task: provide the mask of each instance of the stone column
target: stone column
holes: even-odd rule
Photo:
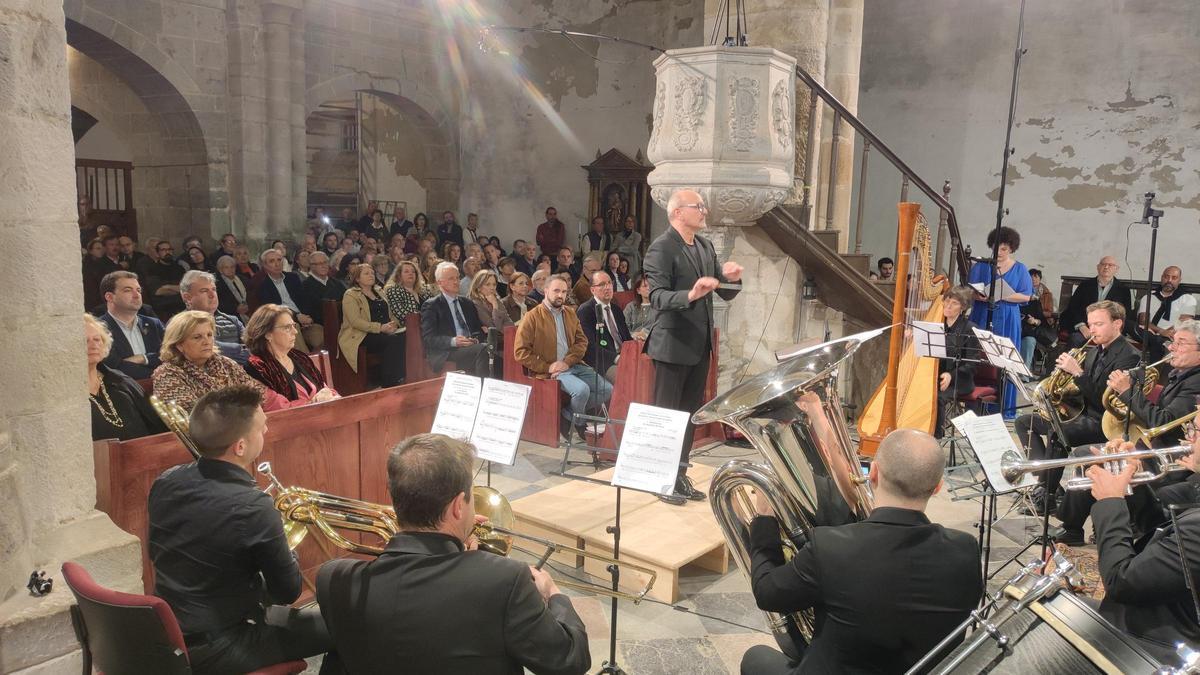
[[[263,17],[265,28],[267,150],[268,166],[268,198],[267,231],[273,235],[287,232],[292,203],[292,157],[293,153],[291,96],[292,92],[292,22],[297,10],[285,4],[271,3],[264,6]]]
[[[0,304],[0,331],[6,337],[0,360],[5,385],[0,388],[0,518],[0,672],[20,672],[37,667],[46,672],[78,671],[78,647],[66,612],[73,600],[58,572],[63,561],[76,560],[86,565],[101,583],[127,590],[140,589],[140,548],[135,537],[117,529],[105,515],[94,510],[95,494],[82,320],[82,288],[76,283],[49,283],[12,265],[0,267],[0,281],[9,300]],[[53,0],[18,0],[0,5],[0,20],[5,37],[0,44],[0,137],[0,176],[8,189],[0,203],[0,237],[19,238],[41,254],[48,269],[62,270],[61,279],[81,278],[74,203],[75,192],[64,10]],[[32,597],[24,588],[32,569],[45,570],[55,581],[53,593],[41,598]]]
[[[856,114],[859,88],[863,15],[863,0],[833,0],[830,4],[825,80],[825,87],[852,112]],[[831,126],[821,131],[822,165],[826,170],[821,179],[821,218],[817,229],[825,229],[827,225],[840,232],[839,243],[840,252],[847,252],[850,239],[850,206],[853,187],[855,134],[851,128],[843,122],[836,131]],[[828,192],[830,181],[828,167],[833,166],[829,158],[836,154],[836,175],[833,180],[833,212],[828,214]],[[827,121],[832,122],[831,115]]]
[[[304,11],[296,11],[291,34],[291,90],[290,123],[292,146],[292,203],[289,212],[289,232],[302,234],[307,217],[307,173],[308,169],[305,104],[306,97],[305,78],[305,64],[306,60],[305,39],[306,15]]]
[[[228,97],[230,147],[229,152],[229,203],[231,230],[242,239],[261,241],[267,238],[268,188],[267,180],[268,168],[266,145],[265,65],[263,61],[262,28],[262,6],[258,0],[233,0],[229,3],[226,39],[229,54]]]

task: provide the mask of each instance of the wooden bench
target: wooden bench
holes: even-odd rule
[[[561,415],[563,393],[557,381],[549,379],[532,377],[514,356],[516,326],[508,326],[503,329],[504,346],[503,377],[505,381],[529,385],[531,389],[521,439],[555,448],[559,442],[559,422]]]
[[[367,390],[369,383],[368,371],[380,363],[381,355],[369,353],[360,343],[357,361],[359,365],[358,372],[352,369],[342,353],[337,339],[340,331],[342,317],[341,303],[333,300],[324,300],[322,304],[324,329],[326,344],[332,351],[332,368],[339,383],[339,393],[346,394],[360,393]],[[405,335],[405,383],[413,383],[431,379],[440,376],[432,371],[425,357],[420,328],[420,314],[414,313],[404,317]]]

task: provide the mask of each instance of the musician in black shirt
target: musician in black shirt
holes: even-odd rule
[[[195,404],[190,417],[190,435],[202,456],[198,461],[166,470],[154,483],[149,494],[149,554],[155,570],[155,592],[171,606],[183,632],[193,673],[249,672],[269,665],[325,653],[332,644],[318,609],[295,610],[288,607],[265,607],[269,603],[285,605],[298,599],[303,584],[298,564],[288,546],[280,517],[269,495],[257,488],[252,471],[263,446],[267,425],[258,390],[237,385],[208,393]],[[322,671],[334,662],[327,656]]]

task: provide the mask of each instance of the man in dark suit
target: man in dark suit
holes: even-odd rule
[[[460,247],[464,246],[463,237],[463,229],[456,221],[453,211],[445,211],[443,214],[443,222],[437,226],[436,231],[438,242],[437,246],[440,251],[446,242],[453,242],[459,244]]]
[[[1107,383],[1127,406],[1135,418],[1148,427],[1157,427],[1174,421],[1194,411],[1200,391],[1200,349],[1196,346],[1200,331],[1200,321],[1183,321],[1177,326],[1174,340],[1169,344],[1171,369],[1156,402],[1151,403],[1143,393],[1140,372],[1136,383],[1128,370],[1116,370],[1110,374]],[[1059,512],[1063,525],[1055,537],[1057,542],[1075,546],[1085,544],[1083,526],[1094,502],[1088,491],[1067,491]],[[1151,532],[1159,523],[1162,514],[1153,493],[1190,477],[1171,475],[1156,483],[1153,488],[1146,486],[1135,489],[1128,499],[1134,526],[1141,533]],[[1154,447],[1168,447],[1178,444],[1184,437],[1185,430],[1182,426],[1154,438]],[[1074,450],[1073,456],[1091,455],[1091,449],[1085,446]]]
[[[297,333],[296,348],[306,352],[318,351],[324,344],[324,328],[305,311],[311,304],[308,299],[301,278],[294,272],[283,272],[283,255],[273,248],[263,252],[259,257],[263,272],[252,292],[251,312],[264,304],[279,304],[287,307],[296,313],[296,321],[301,327]]]
[[[713,291],[729,302],[739,293],[742,267],[733,261],[719,263],[713,245],[698,233],[706,227],[707,208],[699,194],[691,190],[679,190],[672,195],[668,203],[669,228],[652,243],[646,253],[644,269],[649,281],[651,307],[657,311],[657,321],[647,337],[646,351],[655,363],[655,406],[694,413],[701,402],[709,370],[713,330]],[[680,457],[681,468],[673,495],[662,497],[667,503],[682,504],[684,499],[703,500],[706,496],[693,486],[681,466],[687,465],[695,428],[689,421]],[[718,289],[721,284],[735,286]]]
[[[101,281],[100,288],[106,304],[106,312],[101,318],[109,327],[113,340],[112,348],[104,363],[109,367],[117,369],[135,379],[148,379],[160,363],[159,352],[164,332],[164,326],[158,319],[141,315],[139,311],[143,305],[141,289],[136,274],[126,271],[116,271],[108,273]]]
[[[625,320],[624,313],[612,304],[614,289],[611,277],[605,271],[596,271],[590,276],[592,298],[580,305],[576,312],[589,346],[583,360],[611,383],[615,383],[616,367],[623,343],[632,339]]]
[[[789,563],[782,553],[779,524],[761,495],[756,496],[758,516],[752,521],[750,534],[752,591],[760,609],[788,613],[811,608],[816,612],[816,631],[809,646],[797,645],[802,660],[791,664],[783,654],[764,645],[751,648],[742,659],[742,674],[877,672],[904,672],[962,622],[977,605],[984,589],[976,542],[971,535],[931,523],[924,512],[929,499],[940,489],[945,460],[940,447],[930,435],[916,430],[897,430],[889,434],[880,445],[869,473],[876,505],[867,521],[815,529]]]
[[[448,360],[454,361],[458,368],[480,377],[488,375],[488,358],[483,329],[473,302],[459,299],[460,280],[457,267],[453,263],[442,262],[435,268],[435,279],[441,292],[423,304],[421,310],[421,337],[428,362],[435,372],[440,372]]]
[[[1164,513],[1160,519],[1161,527],[1139,551],[1136,546],[1125,496],[1136,467],[1132,461],[1117,475],[1098,465],[1089,468],[1086,475],[1093,481],[1092,494],[1096,501],[1090,510],[1096,533],[1099,568],[1106,592],[1099,613],[1122,631],[1132,635],[1153,655],[1164,663],[1176,663],[1175,645],[1179,643],[1200,644],[1200,625],[1196,616],[1194,589],[1189,589],[1180,553],[1181,544],[1193,578],[1200,578],[1200,509],[1184,507],[1197,501],[1199,484],[1189,481],[1176,487],[1192,488],[1178,495],[1179,500],[1161,499],[1163,507],[1178,503],[1177,530]],[[1183,462],[1194,469],[1200,454],[1200,443],[1192,439],[1193,453]],[[1132,449],[1132,444],[1124,444],[1120,450]]]
[[[1115,277],[1121,268],[1113,256],[1104,256],[1097,265],[1097,277],[1081,282],[1072,293],[1066,309],[1061,316],[1060,325],[1070,331],[1069,345],[1073,348],[1083,345],[1089,336],[1087,324],[1087,307],[1100,300],[1111,300],[1123,306],[1127,317],[1134,317],[1131,290]]]
[[[314,322],[321,322],[323,318],[323,308],[321,303],[325,300],[334,300],[340,302],[348,289],[346,283],[339,279],[330,275],[329,257],[324,253],[319,251],[310,254],[310,274],[302,283],[309,306],[303,311],[313,317]]]
[[[1071,375],[1084,400],[1084,411],[1074,419],[1063,424],[1062,429],[1067,437],[1048,450],[1044,436],[1049,434],[1052,428],[1049,422],[1036,413],[1020,415],[1015,422],[1015,431],[1020,441],[1026,445],[1029,459],[1035,460],[1060,458],[1066,455],[1060,443],[1064,440],[1067,448],[1093,443],[1104,443],[1106,439],[1101,422],[1105,410],[1102,398],[1110,374],[1115,370],[1128,370],[1139,364],[1139,353],[1122,335],[1125,312],[1123,305],[1111,300],[1095,302],[1087,308],[1087,327],[1094,346],[1088,350],[1083,362],[1076,361],[1069,353],[1063,353],[1057,358],[1056,367]],[[1040,485],[1032,491],[1032,511],[1039,513],[1045,502],[1045,493]],[[1046,471],[1046,484],[1052,493],[1057,489],[1063,470]]]
[[[389,490],[401,532],[393,537],[382,554],[372,561],[334,560],[322,566],[317,580],[317,596],[325,622],[347,671],[357,673],[472,673],[482,675],[516,675],[528,670],[539,673],[585,673],[590,666],[587,634],[583,622],[546,572],[502,556],[480,551],[471,530],[484,518],[476,516],[472,489],[475,455],[472,445],[437,434],[423,434],[407,439],[390,452],[387,465]]]

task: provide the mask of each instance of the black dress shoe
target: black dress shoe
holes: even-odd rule
[[[696,489],[690,479],[685,474],[678,477],[675,489],[675,493],[682,496],[687,499],[693,501],[703,501],[707,498],[705,493]]]
[[[681,506],[686,505],[687,499],[681,495],[674,493],[666,495],[658,495],[659,499],[664,502],[676,506]]]
[[[1087,543],[1084,532],[1080,529],[1054,528],[1050,533],[1052,537],[1056,542],[1069,546],[1082,546]]]

